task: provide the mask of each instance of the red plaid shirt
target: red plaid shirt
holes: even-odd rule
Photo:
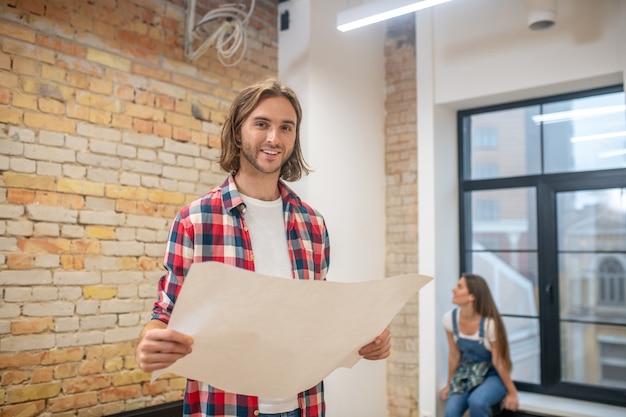
[[[172,224],[163,263],[167,272],[159,281],[158,298],[154,305],[152,318],[168,323],[178,295],[190,266],[194,262],[216,261],[254,271],[254,265],[251,241],[245,220],[245,205],[237,189],[231,174],[223,184],[182,209]],[[279,182],[285,217],[286,235],[295,278],[304,279],[324,280],[329,266],[330,247],[328,234],[323,217],[303,201],[284,183]],[[195,380],[188,380],[184,403],[184,415],[192,417],[253,417],[259,414],[257,397],[229,393]],[[323,381],[316,386],[299,394],[298,398],[303,417],[324,417],[325,410]]]

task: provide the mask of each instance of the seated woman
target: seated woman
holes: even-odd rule
[[[489,417],[493,406],[503,403],[504,408],[514,411],[518,408],[518,393],[510,375],[512,367],[505,328],[486,282],[481,276],[463,273],[454,289],[452,303],[459,306],[445,314],[442,321],[446,330],[449,347],[447,384],[440,392],[441,399],[446,401],[445,417],[461,417],[468,408],[471,417]]]

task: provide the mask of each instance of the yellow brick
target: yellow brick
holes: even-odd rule
[[[12,72],[21,76],[27,75],[37,77],[39,76],[40,65],[32,60],[30,59],[26,59],[19,57],[14,57],[13,62],[12,68]]]
[[[22,40],[30,43],[34,43],[36,39],[35,36],[35,32],[29,28],[21,25],[17,25],[5,20],[1,26],[0,24],[0,35],[8,36],[14,38]]]
[[[167,112],[165,121],[176,126],[184,127],[189,128],[193,130],[201,130],[202,126],[202,122],[192,117],[177,113],[171,112]]]
[[[111,81],[99,79],[91,79],[89,89],[94,92],[107,95],[111,95],[113,88],[113,84]]]
[[[90,112],[89,107],[78,105],[74,103],[67,103],[66,108],[66,115],[71,118],[74,118],[82,120],[89,120]]]
[[[102,356],[105,358],[110,358],[120,356],[131,355],[135,355],[134,342],[122,342],[124,343],[110,344],[104,345],[102,351]]]
[[[56,190],[60,192],[63,192],[75,194],[95,196],[104,196],[104,185],[102,184],[85,181],[71,179],[65,178],[59,178]]]
[[[0,417],[34,417],[39,416],[43,413],[45,406],[45,400],[41,400],[22,404],[8,405],[0,410]],[[4,391],[0,389],[0,393],[2,396],[0,399],[0,405],[5,403],[2,401],[4,398]]]
[[[86,229],[85,237],[93,239],[112,240],[116,238],[115,231],[114,227],[96,226],[88,226]]]
[[[76,95],[76,99],[77,103],[91,107],[96,109],[116,112],[120,111],[121,107],[116,98],[94,93],[88,92],[78,92]]]
[[[49,367],[43,368],[39,367],[32,370],[31,383],[35,383],[50,382],[53,380],[53,369]]]
[[[60,117],[38,113],[24,112],[24,124],[28,127],[51,130],[64,133],[75,133],[75,122],[62,117]]]
[[[3,39],[3,52],[26,57],[51,64],[55,64],[55,52],[53,51],[47,50],[35,45],[8,39]]]
[[[19,110],[6,107],[0,105],[0,123],[6,123],[16,125],[20,125],[21,123],[23,112]]]
[[[85,206],[85,199],[83,196],[67,194],[57,194],[58,196],[57,204],[62,207],[70,208],[75,209],[83,209]]]
[[[64,270],[79,270],[84,269],[84,260],[82,256],[61,255],[61,265]]]
[[[164,116],[163,112],[154,108],[149,106],[139,105],[127,102],[125,104],[125,114],[134,117],[146,120],[159,121],[164,121]]]
[[[144,372],[139,369],[131,371],[125,371],[117,374],[113,377],[112,386],[123,386],[132,384],[142,382],[150,381],[150,375]]]
[[[56,100],[48,98],[43,97],[38,99],[39,108],[42,112],[56,114],[60,115],[65,113],[65,108],[64,104]]]
[[[184,204],[188,204],[194,201],[198,198],[196,194],[196,196],[192,195],[187,195],[185,200],[184,203]]]
[[[131,31],[139,34],[143,34],[143,35],[147,34],[149,27],[146,23],[139,21],[134,20],[128,23],[126,28]]]
[[[184,378],[176,377],[169,380],[170,388],[174,390],[182,390],[186,388],[186,379]]]
[[[131,68],[131,60],[124,58],[119,55],[113,54],[96,49],[90,47],[87,51],[87,60],[95,62],[118,69],[125,72],[129,72]]]
[[[51,191],[55,189],[55,177],[49,177],[32,175],[16,173],[8,171],[4,173],[4,182],[7,187],[29,189],[46,190]]]
[[[48,365],[80,361],[84,356],[84,349],[80,347],[69,347],[71,348],[49,350],[44,352],[41,362],[42,365]]]
[[[30,239],[23,239],[18,241],[18,247],[24,252],[36,254],[62,254],[69,253],[70,249],[70,241],[65,239],[37,239],[34,238]]]
[[[179,204],[179,205],[185,202],[185,195],[181,193],[163,191],[159,190],[150,190],[148,193],[148,201],[156,203]]]
[[[191,103],[184,101],[177,101],[175,104],[175,112],[187,115],[191,115],[192,113],[192,107]],[[200,111],[204,114],[207,113],[204,111]]]
[[[103,350],[104,350],[102,345],[98,345],[96,346],[90,346],[86,347],[85,354],[85,359],[90,360],[96,359],[97,358],[101,358],[103,354]]]
[[[125,186],[113,185],[106,185],[106,197],[119,199],[118,198],[137,200],[145,200],[148,194],[147,189],[143,188]]]
[[[93,20],[91,17],[81,13],[71,15],[70,19],[72,26],[78,28],[86,30],[88,32],[93,32]]]
[[[50,65],[43,65],[42,69],[42,73],[41,75],[43,79],[56,81],[61,82],[65,82],[66,72],[64,69]]]
[[[12,74],[7,72],[3,72],[1,77],[0,78],[0,86],[6,87],[9,88],[18,88],[20,85],[20,79],[16,74]]]
[[[137,268],[137,259],[134,257],[122,257],[118,258],[118,267],[122,270],[136,270]]]
[[[44,97],[53,98],[65,102],[73,101],[74,90],[70,87],[60,85],[41,83],[32,79],[24,79],[22,87],[25,92],[34,94],[40,97]]]
[[[112,116],[110,112],[91,109],[89,113],[89,121],[94,124],[101,125],[109,125],[112,119]]]
[[[203,132],[191,131],[191,142],[203,146],[201,147],[205,147],[209,146],[209,136],[205,133]]]
[[[104,368],[103,366],[104,360],[100,358],[96,359],[92,359],[84,360],[80,363],[79,372],[80,375],[91,375],[103,373],[102,372]]]
[[[104,371],[107,372],[114,372],[119,371],[123,369],[123,362],[122,358],[117,357],[115,358],[111,358],[106,360],[104,364]]]
[[[11,404],[56,397],[61,392],[61,382],[49,382],[51,383],[36,384],[17,387],[9,387],[6,391],[8,402]]]
[[[77,363],[63,363],[65,364],[60,364],[54,367],[54,377],[58,380],[65,379],[77,376]]]
[[[48,400],[48,406],[46,411],[55,413],[61,411],[74,410],[87,407],[98,404],[98,394],[95,392],[89,392],[87,393],[83,393],[59,397]],[[74,415],[73,411],[70,413]]]
[[[75,72],[69,72],[67,75],[67,84],[71,85],[79,89],[87,89],[89,85],[89,79],[87,75]]]
[[[88,300],[109,300],[117,295],[117,287],[83,287],[83,297]]]
[[[23,94],[19,92],[13,92],[12,96],[12,100],[11,102],[14,107],[24,108],[34,110],[38,110],[37,101],[37,96],[28,94]]]

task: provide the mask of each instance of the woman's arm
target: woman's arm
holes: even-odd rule
[[[492,353],[492,363],[504,384],[507,391],[507,394],[504,399],[504,407],[512,411],[516,411],[519,405],[518,398],[518,392],[511,378],[510,371],[507,369],[501,356],[497,340],[495,341],[491,341]]]
[[[460,352],[455,342],[454,337],[452,332],[446,330],[446,332],[449,350],[448,361],[448,376],[446,385],[441,389],[440,393],[441,399],[445,401],[447,399],[449,388],[452,378],[458,367],[460,362]]]

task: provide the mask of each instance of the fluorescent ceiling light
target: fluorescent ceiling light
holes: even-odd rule
[[[626,105],[615,105],[611,106],[607,106],[594,108],[582,109],[551,113],[532,116],[533,121],[537,124],[542,123],[555,123],[575,119],[579,119],[593,117],[622,112],[626,111]]]
[[[617,131],[615,132],[605,133],[601,134],[597,134],[582,136],[578,136],[570,138],[570,142],[573,143],[589,141],[605,139],[610,139],[620,137],[626,137],[626,131]]]
[[[606,158],[614,157],[624,155],[626,155],[626,149],[620,149],[622,150],[608,151],[604,152],[599,154],[599,158],[605,159]]]
[[[337,18],[337,29],[344,32],[396,17],[430,7],[445,3],[452,0],[423,0],[419,1],[411,0],[377,0],[338,13]]]

